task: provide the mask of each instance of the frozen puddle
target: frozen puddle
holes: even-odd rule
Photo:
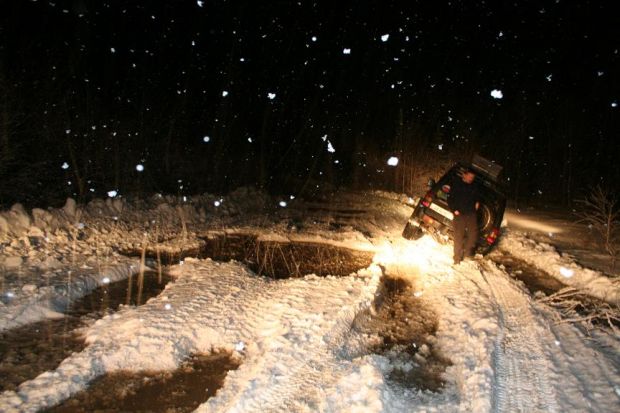
[[[434,391],[440,391],[445,383],[441,375],[452,363],[434,348],[435,335],[438,325],[438,316],[424,304],[423,300],[415,296],[413,287],[409,281],[401,278],[384,275],[381,280],[373,312],[369,309],[359,313],[353,322],[353,331],[371,338],[361,351],[381,355],[389,359],[393,369],[388,377],[394,384],[409,388]]]
[[[156,372],[133,372],[121,371],[105,375],[92,382],[88,388],[48,411],[58,413],[64,412],[69,413],[100,411],[191,412],[216,393],[221,386],[228,372],[237,369],[239,361],[233,358],[230,353],[223,352],[210,354],[194,355],[176,370]]]
[[[93,320],[115,311],[122,305],[141,305],[150,298],[158,295],[172,278],[168,275],[155,272],[145,272],[142,277],[135,275],[126,280],[116,282],[97,288],[87,295],[69,305],[58,305],[56,309],[67,315],[61,319],[43,321],[0,332],[0,391],[15,390],[20,383],[33,378],[46,371],[54,369],[66,358],[74,352],[79,352],[86,346],[78,330]]]
[[[308,274],[314,274],[320,276],[334,275],[339,276],[346,276],[371,265],[375,253],[310,242],[286,242],[258,240],[255,235],[239,234],[203,238],[204,244],[200,249],[194,249],[179,251],[166,251],[149,248],[146,252],[148,258],[164,265],[176,264],[187,257],[202,258],[210,258],[216,261],[226,261],[235,260],[243,263],[257,274],[279,279],[294,277],[301,277]],[[135,250],[122,252],[129,256],[141,256],[142,250]]]

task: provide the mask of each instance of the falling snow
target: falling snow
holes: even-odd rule
[[[501,90],[495,89],[490,92],[490,94],[491,96],[496,99],[501,99],[503,98],[503,94]]]

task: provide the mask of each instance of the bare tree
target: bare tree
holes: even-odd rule
[[[611,268],[614,272],[617,258],[620,251],[620,210],[618,207],[618,200],[612,192],[598,184],[586,198],[577,202],[582,205],[583,209],[576,214],[580,217],[579,222],[588,225],[600,238],[600,242],[602,246],[611,259]]]

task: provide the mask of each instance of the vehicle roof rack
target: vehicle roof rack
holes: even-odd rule
[[[477,154],[474,154],[471,164],[472,168],[490,177],[496,181],[503,168],[502,166]]]

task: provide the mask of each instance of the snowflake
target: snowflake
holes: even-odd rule
[[[65,170],[69,168],[69,164],[66,162],[64,162],[61,167]]]
[[[267,95],[270,100],[271,100],[275,99],[276,95],[275,93],[268,93]]]
[[[344,48],[343,50],[343,54],[348,55],[352,54],[351,53],[351,49],[349,48]]]
[[[389,34],[385,34],[381,36],[381,40],[384,42],[387,42],[389,38]]]
[[[107,192],[107,195],[111,198],[113,198],[117,196],[118,192],[115,190],[111,190]]]
[[[399,159],[397,157],[393,156],[387,160],[387,164],[390,166],[397,166],[399,162]]]
[[[566,278],[570,278],[574,275],[574,271],[568,268],[562,267],[560,267],[560,274]]]
[[[140,172],[144,171],[144,166],[141,164],[137,164],[135,168],[136,168],[136,171]]]
[[[501,90],[495,89],[493,89],[490,93],[491,96],[496,99],[501,99],[503,98],[503,94]]]

